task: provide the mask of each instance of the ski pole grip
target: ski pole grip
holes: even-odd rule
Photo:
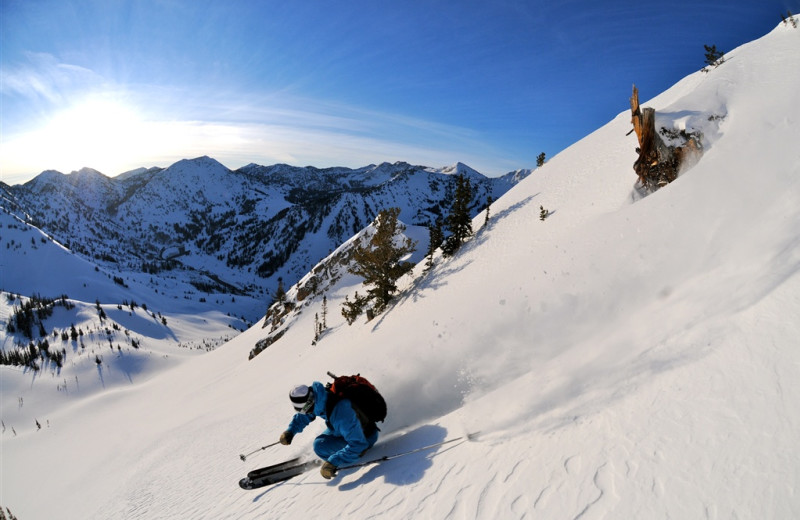
[[[327,375],[331,377],[332,379],[336,379],[337,376],[330,371],[327,371]]]

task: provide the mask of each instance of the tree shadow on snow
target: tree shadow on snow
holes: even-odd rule
[[[106,387],[103,374],[102,366],[98,363],[97,366],[98,376],[103,388],[105,388]]]
[[[352,482],[347,482],[339,484],[339,490],[348,491],[383,477],[386,483],[398,486],[408,485],[420,481],[428,469],[433,466],[432,458],[439,452],[441,447],[437,447],[382,462],[372,465],[368,471]],[[379,442],[377,446],[368,452],[359,462],[365,462],[397,454],[444,441],[448,431],[441,426],[431,425],[424,425],[399,437],[388,440],[383,444]],[[345,478],[351,473],[345,469],[340,475]]]
[[[488,227],[488,230],[491,230],[497,222],[503,220],[512,214],[522,209],[532,202],[534,198],[538,197],[542,192],[537,193],[529,196],[505,209],[500,211],[493,215],[491,213],[491,206],[490,209],[490,215],[489,220],[486,226],[482,226],[477,229],[477,233],[483,229]]]

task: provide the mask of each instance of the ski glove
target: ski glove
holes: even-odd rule
[[[290,445],[294,436],[295,435],[291,432],[287,430],[287,431],[283,432],[280,437],[280,443],[283,445]]]
[[[321,468],[321,474],[325,479],[330,479],[334,477],[338,468],[329,462],[326,461]]]

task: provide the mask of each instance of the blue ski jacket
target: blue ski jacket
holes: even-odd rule
[[[329,456],[326,460],[337,467],[351,464],[357,460],[363,452],[372,446],[377,440],[377,431],[368,439],[365,435],[361,423],[349,400],[345,399],[338,401],[328,417],[326,408],[329,393],[321,382],[314,382],[311,387],[315,397],[315,404],[312,413],[307,414],[299,413],[295,414],[288,428],[291,433],[296,434],[300,433],[318,416],[325,420],[328,430],[322,435],[342,437],[344,447]]]

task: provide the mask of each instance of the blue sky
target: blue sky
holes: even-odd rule
[[[636,83],[645,101],[703,66],[703,44],[713,44],[726,51],[770,32],[789,9],[800,13],[800,0],[555,1],[333,1],[79,0],[0,0],[0,116],[0,175],[9,184],[24,182],[47,168],[67,173],[87,165],[111,176],[141,166],[167,166],[180,159],[208,154],[232,169],[248,163],[354,167],[400,160],[437,167],[461,161],[491,176],[534,166],[540,151],[551,157],[627,109],[632,83]]]

